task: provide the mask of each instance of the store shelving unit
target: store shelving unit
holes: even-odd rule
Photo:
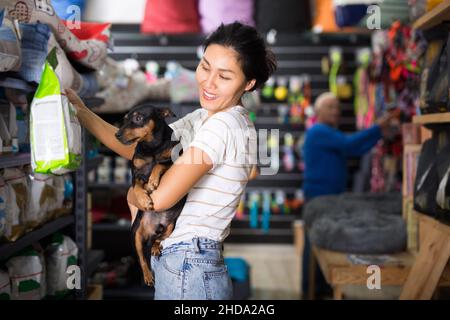
[[[14,242],[7,243],[0,245],[0,260],[6,259],[15,253],[40,240],[60,230],[73,224],[74,222],[74,215],[67,216],[61,217],[49,222],[42,226],[26,234]]]
[[[430,125],[441,124],[450,123],[450,112],[446,112],[448,113],[439,113],[422,115],[413,117],[413,123],[423,125]]]
[[[66,228],[71,228],[78,250],[78,265],[81,271],[81,289],[75,292],[76,299],[85,299],[89,274],[92,273],[96,266],[103,258],[103,253],[98,251],[88,251],[86,245],[87,236],[86,195],[87,172],[96,168],[101,162],[101,156],[88,161],[86,157],[86,135],[83,129],[82,135],[83,147],[82,152],[84,156],[80,167],[74,174],[75,178],[74,183],[75,188],[74,193],[74,201],[73,214],[55,219],[27,233],[13,242],[0,243],[0,260],[6,259],[16,253],[30,245]],[[31,158],[30,153],[19,153],[17,154],[4,154],[0,155],[0,169],[11,167],[20,167],[31,163]],[[0,76],[0,87],[14,88],[28,94],[32,93],[36,90],[37,86],[26,82],[20,79],[9,76],[1,75]],[[102,102],[97,99],[93,99],[84,102],[94,105]]]
[[[425,14],[414,22],[413,28],[417,29],[426,30],[445,22],[450,22],[450,1],[444,0],[444,1]]]
[[[417,218],[419,225],[418,229],[419,235],[419,250],[416,256],[414,263],[401,293],[400,299],[407,300],[417,299],[424,300],[431,299],[437,287],[446,277],[445,275],[449,273],[450,266],[449,262],[450,252],[450,226],[422,213],[414,212]],[[450,0],[445,0],[418,19],[413,25],[414,28],[424,31],[441,24],[450,22]],[[420,115],[413,117],[413,123],[418,124],[432,130],[435,128],[440,128],[444,127],[450,131],[450,112],[446,113],[440,113]]]
[[[404,300],[426,300],[431,299],[436,289],[440,285],[449,286],[450,282],[449,276],[450,270],[449,257],[450,259],[450,226],[422,213],[414,212],[413,213],[418,221],[419,245],[419,250],[415,258],[414,262],[404,285],[400,298]],[[425,126],[432,130],[437,125],[440,127],[445,126],[450,131],[450,113],[420,115],[413,117],[413,123]]]
[[[5,168],[22,166],[25,165],[30,164],[31,160],[31,158],[30,153],[19,153],[17,154],[6,154],[0,155],[0,168]]]

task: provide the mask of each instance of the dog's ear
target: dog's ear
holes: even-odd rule
[[[172,111],[170,108],[158,108],[157,112],[159,116],[163,117],[161,118],[172,117],[176,117],[176,116]]]

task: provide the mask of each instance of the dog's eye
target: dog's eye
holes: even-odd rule
[[[141,122],[143,120],[143,116],[141,115],[136,115],[135,118],[136,123],[137,122]]]

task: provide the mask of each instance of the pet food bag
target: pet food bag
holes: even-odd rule
[[[81,162],[81,128],[76,115],[76,110],[69,102],[65,96],[61,95],[61,89],[59,80],[52,67],[48,61],[45,64],[40,83],[31,105],[30,122],[31,161],[34,172],[48,174],[50,173],[60,175],[77,169]]]
[[[11,258],[6,262],[6,264],[11,281],[12,300],[39,300],[43,298],[41,286],[45,276],[43,267],[39,255],[35,250],[30,248],[24,251],[18,255]]]
[[[43,276],[40,283],[40,295],[41,299],[45,298],[47,295],[47,273],[46,268],[45,251],[41,245],[41,244],[37,242],[32,245],[33,247],[36,251],[40,261],[42,268]]]
[[[56,199],[54,205],[49,213],[50,216],[54,218],[60,217],[64,215],[72,213],[72,205],[67,205],[65,195],[66,197],[66,176],[55,176],[53,180],[53,187],[55,191],[55,195]]]
[[[0,270],[0,300],[10,300],[11,298],[11,291],[10,278],[7,272]]]
[[[0,237],[0,239],[5,239],[10,241],[18,238],[23,232],[23,228],[21,228],[19,218],[20,214],[20,210],[17,204],[15,194],[11,187],[6,182],[3,176],[5,172],[2,172],[0,177],[4,184],[3,188],[0,186],[0,191],[3,196],[4,194],[5,208],[5,224],[2,231],[3,233]]]
[[[67,273],[67,268],[72,265],[76,265],[78,258],[78,248],[72,239],[59,233],[53,234],[52,242],[48,247],[46,251],[47,279],[47,295],[52,296],[61,297],[67,294],[68,290],[67,285],[67,281],[70,274]]]
[[[7,199],[6,186],[4,179],[0,176],[0,239],[4,238],[9,236],[11,232],[11,226],[7,219],[6,210],[6,203]]]
[[[31,221],[28,216],[29,188],[25,173],[21,169],[15,168],[5,168],[3,174],[3,178],[6,184],[6,218],[11,227],[11,231],[10,236],[6,239],[14,241],[22,235],[27,229]]]
[[[36,173],[32,173],[28,175],[30,183],[31,197],[29,205],[29,217],[36,223],[34,225],[44,223],[47,219],[47,214],[56,204],[56,193],[55,189],[53,185],[53,176],[44,174]]]

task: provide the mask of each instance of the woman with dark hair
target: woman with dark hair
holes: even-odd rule
[[[157,189],[150,194],[156,212],[170,208],[188,193],[187,201],[178,219],[173,233],[162,242],[162,251],[160,257],[152,257],[152,265],[155,276],[155,299],[232,299],[231,282],[223,258],[223,242],[229,233],[230,224],[256,161],[256,131],[241,100],[243,95],[263,85],[276,68],[276,62],[273,53],[267,49],[263,40],[254,28],[237,22],[227,25],[222,25],[205,40],[204,54],[196,70],[201,107],[170,125],[176,139],[181,141],[184,152],[163,176]],[[127,159],[132,159],[135,146],[124,146],[115,139],[117,128],[107,123],[90,111],[72,91],[68,90],[67,95],[73,104],[77,105],[79,121],[104,144]],[[139,206],[132,189],[128,193],[128,200],[133,220]]]

